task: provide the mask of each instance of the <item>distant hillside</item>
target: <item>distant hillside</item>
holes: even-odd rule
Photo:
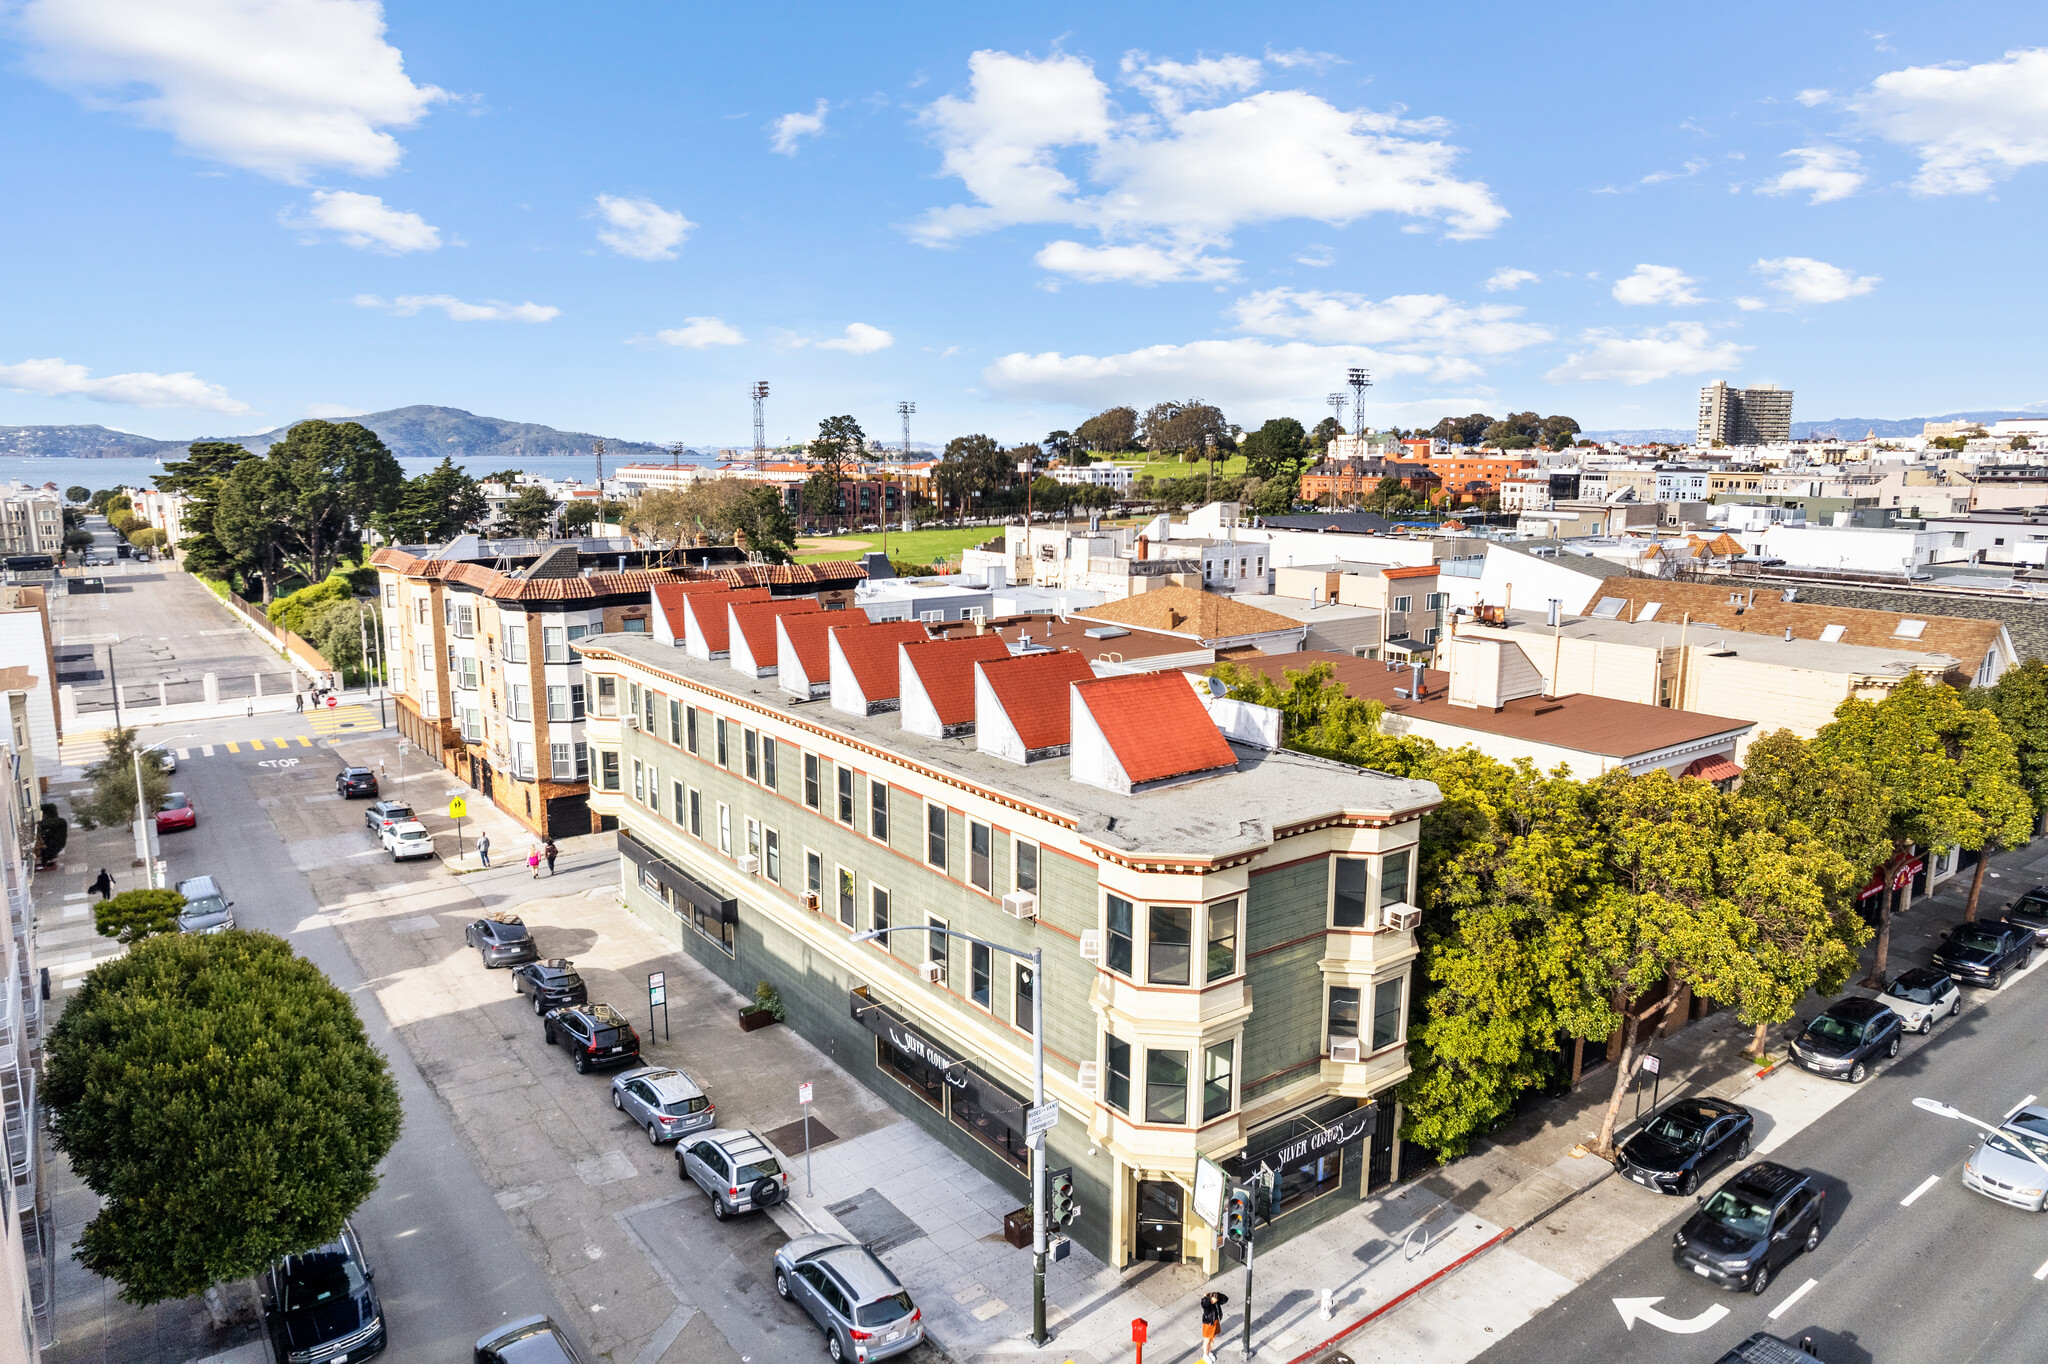
[[[1926,422],[1973,421],[1987,423],[2008,419],[2039,418],[2048,414],[2048,406],[2030,410],[1970,411],[1904,419],[1885,419],[1848,417],[1817,421],[1796,421],[1791,424],[1792,439],[1805,441],[1829,434],[1848,440],[1861,440],[1868,434],[1891,438],[1921,435]],[[1584,431],[1583,438],[1627,444],[1666,443],[1691,444],[1697,428],[1636,428]]]
[[[546,426],[486,417],[447,407],[418,405],[349,418],[373,430],[396,456],[433,458],[448,455],[463,463],[476,462],[475,472],[526,458],[587,455],[596,437],[588,433],[560,431]],[[0,427],[0,455],[87,458],[171,458],[181,456],[191,441],[158,441],[93,425]],[[665,448],[652,444],[607,438],[606,465],[669,456]],[[234,441],[255,452],[265,451],[290,429],[286,426],[253,435],[204,438]]]

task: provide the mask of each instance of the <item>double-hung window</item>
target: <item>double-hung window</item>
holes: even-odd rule
[[[1374,988],[1371,1048],[1376,1051],[1392,1045],[1400,1040],[1402,1019],[1402,979],[1398,977],[1376,983]]]
[[[837,801],[837,818],[839,822],[850,827],[855,824],[854,772],[843,765],[836,769]]]
[[[1204,1049],[1202,1121],[1206,1123],[1230,1113],[1233,1103],[1234,1041],[1224,1041]]]
[[[886,844],[889,836],[888,819],[888,784],[884,781],[870,778],[868,785],[870,836]]]
[[[1399,902],[1406,902],[1408,892],[1410,854],[1407,849],[1386,853],[1381,860],[1379,903],[1382,907]]]
[[[1147,1049],[1145,1082],[1146,1090],[1145,1121],[1150,1123],[1181,1124],[1187,1122],[1188,1051],[1177,1050]]]
[[[1226,978],[1235,972],[1238,929],[1238,901],[1233,899],[1210,904],[1207,909],[1207,947],[1204,979],[1209,983]]]
[[[678,700],[671,698],[668,704],[668,719],[669,741],[671,745],[680,746],[682,742],[682,703]]]
[[[516,721],[530,721],[532,718],[531,685],[522,683],[511,683],[507,690],[509,719]]]
[[[524,663],[528,661],[526,646],[526,627],[522,624],[506,624],[502,626],[503,656],[506,663]]]
[[[1336,928],[1363,928],[1366,922],[1368,858],[1337,858],[1334,865],[1335,878],[1332,923]]]
[[[820,809],[820,760],[817,754],[805,753],[803,757],[803,799],[806,806],[815,810]]]
[[[632,764],[633,770],[633,794],[635,801],[644,803],[645,798],[644,775],[644,768],[641,760],[635,759]]]
[[[850,928],[854,926],[856,911],[856,890],[855,873],[841,866],[836,874],[837,903],[839,918],[843,925]]]
[[[992,1009],[992,950],[979,942],[970,943],[970,1001],[984,1009]]]
[[[601,788],[606,791],[618,791],[620,787],[619,754],[613,750],[599,750]]]
[[[672,801],[670,811],[671,820],[680,825],[687,817],[687,801],[686,788],[681,781],[672,781]]]
[[[1132,1049],[1130,1044],[1112,1035],[1106,1035],[1105,1062],[1106,1081],[1104,1097],[1111,1106],[1127,1114],[1131,1112],[1131,1063]]]
[[[757,781],[759,777],[758,736],[754,730],[749,728],[742,731],[742,743],[745,775],[749,781]]]
[[[693,789],[689,791],[688,806],[688,827],[691,834],[701,839],[702,835],[701,795],[699,791]]]
[[[1330,987],[1328,994],[1328,1038],[1331,1043],[1347,1040],[1356,1040],[1359,1036],[1360,989],[1354,987]]]
[[[1106,961],[1111,970],[1127,976],[1132,975],[1134,959],[1134,931],[1135,907],[1131,901],[1112,894],[1107,897]]]
[[[718,766],[729,768],[728,720],[721,716],[714,719],[715,739],[715,759]]]
[[[1034,893],[1038,891],[1039,848],[1037,844],[1020,838],[1013,839],[1012,862],[1015,890]]]
[[[699,711],[694,707],[688,707],[685,714],[684,745],[687,750],[694,754],[699,751],[698,736],[698,721]]]
[[[1013,1024],[1028,1035],[1033,1029],[1034,995],[1035,981],[1030,963],[1019,960],[1014,962],[1013,1003]]]
[[[569,657],[564,627],[556,626],[542,626],[543,661],[549,663],[565,663],[569,661]]]
[[[727,804],[721,802],[717,804],[718,836],[718,846],[720,852],[729,856],[732,848],[731,825],[731,811]]]
[[[890,928],[890,892],[884,888],[870,885],[871,913],[870,929],[881,930]],[[874,939],[876,945],[886,951],[888,950],[886,938]]]
[[[761,735],[761,784],[773,791],[778,788],[777,771],[777,742],[771,736]]]
[[[547,709],[547,718],[551,721],[570,721],[570,691],[567,685],[548,685],[545,689]]]
[[[778,831],[771,829],[764,830],[765,868],[767,879],[778,884],[781,880],[780,844]]]
[[[992,893],[993,884],[992,861],[992,830],[990,826],[970,820],[968,825],[969,833],[969,854],[968,879],[971,885],[986,893]]]
[[[947,869],[947,811],[943,805],[928,805],[927,810],[927,860],[929,865],[943,872]]]
[[[551,743],[549,747],[552,778],[558,782],[571,782],[577,779],[573,749],[570,743]]]
[[[1154,906],[1148,910],[1149,931],[1147,976],[1149,983],[1157,985],[1184,985],[1189,984],[1192,910],[1185,906]]]

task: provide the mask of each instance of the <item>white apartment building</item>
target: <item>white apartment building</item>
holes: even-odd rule
[[[55,555],[61,552],[63,539],[62,494],[53,487],[34,487],[16,482],[0,493],[0,554],[12,555],[45,554]]]
[[[1696,442],[1702,446],[1750,446],[1789,442],[1793,397],[1793,391],[1764,383],[1744,389],[1734,389],[1725,381],[1717,381],[1701,389]]]
[[[1130,466],[1099,462],[1079,467],[1060,465],[1046,471],[1055,482],[1070,486],[1106,486],[1120,493],[1129,491],[1135,479],[1135,472]]]

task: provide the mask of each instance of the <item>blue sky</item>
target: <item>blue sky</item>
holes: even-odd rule
[[[915,400],[914,438],[1035,437],[1109,404],[1203,396],[1248,427],[1277,414],[1316,420],[1351,364],[1374,371],[1368,421],[1406,425],[1473,410],[1567,412],[1589,427],[1691,424],[1697,387],[1713,377],[1794,387],[1797,417],[1897,416],[2048,401],[2039,330],[2048,170],[2048,10],[2012,5],[1601,6],[1120,5],[817,7],[251,0],[21,0],[0,6],[0,128],[10,207],[0,218],[0,424],[95,422],[164,437],[260,430],[286,421],[424,402],[638,439],[746,440],[750,382],[770,381],[770,438],[798,437],[839,411],[893,437],[898,400]]]

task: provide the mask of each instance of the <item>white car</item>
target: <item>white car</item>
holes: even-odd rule
[[[417,820],[393,824],[385,828],[381,836],[382,845],[390,852],[394,861],[411,858],[436,856],[433,835]]]
[[[1930,967],[1918,967],[1904,972],[1879,995],[1878,1002],[1901,1017],[1905,1029],[1924,1034],[1930,1031],[1935,1021],[1955,1015],[1960,1009],[1962,998],[1960,988],[1944,971]]]

